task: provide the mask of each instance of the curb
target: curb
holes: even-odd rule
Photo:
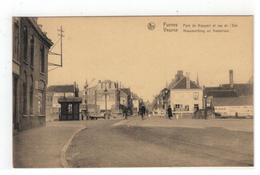
[[[121,121],[117,122],[112,125],[113,127],[121,125],[125,125],[131,121],[128,120],[119,120]]]
[[[62,169],[63,168],[71,168],[68,163],[66,159],[66,152],[69,147],[70,143],[71,145],[72,140],[75,136],[75,135],[87,127],[82,127],[80,128],[72,134],[72,135],[69,139],[64,145],[61,150],[60,159]]]

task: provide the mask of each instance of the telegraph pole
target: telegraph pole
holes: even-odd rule
[[[62,41],[64,40],[62,40],[64,36],[63,33],[64,32],[62,28],[62,26],[60,26],[60,29],[58,29],[59,34],[57,35],[60,36],[60,42],[61,40],[60,44],[60,48],[61,54],[60,52],[61,60],[61,66],[62,68],[63,60],[63,49],[62,51],[63,47],[62,43],[63,45]]]
[[[50,66],[54,66],[54,68],[47,70],[50,71],[51,71],[55,69],[63,66],[63,39],[64,35],[63,34],[64,32],[62,27],[61,25],[59,29],[57,29],[58,33],[58,36],[59,38],[49,51],[49,54],[52,55],[56,56],[60,56],[60,62],[59,64],[55,63],[53,63],[49,62],[48,65]],[[60,40],[60,53],[57,53],[52,51],[53,49]]]

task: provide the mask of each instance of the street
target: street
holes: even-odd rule
[[[19,133],[14,136],[14,167],[19,168],[81,167],[163,167],[208,166],[253,166],[253,120],[249,119],[221,120],[196,120],[192,119],[170,120],[163,118],[153,117],[149,119],[142,120],[138,117],[131,117],[127,120],[116,119],[110,120],[98,120],[55,122],[48,122],[46,126],[28,130]]]
[[[181,120],[153,119],[143,121],[138,118],[133,118],[129,120],[117,121],[106,120],[88,121],[87,128],[76,135],[71,143],[66,155],[67,160],[70,166],[75,167],[154,167],[199,166],[253,166],[253,132],[244,131],[243,127],[234,129],[234,125],[241,126],[244,122],[247,127],[252,127],[252,120],[219,121],[215,120],[207,120],[208,123],[222,122],[221,123],[229,122],[232,130],[220,127],[192,127],[169,127],[169,123],[184,122]],[[159,121],[168,123],[168,127],[156,126],[153,124]],[[187,120],[188,123],[197,122],[203,122],[203,120]],[[146,124],[151,122],[151,126]]]

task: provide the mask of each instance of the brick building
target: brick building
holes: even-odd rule
[[[50,48],[53,44],[52,42],[41,29],[41,28],[37,23],[37,18],[27,17],[14,17],[12,22],[13,28],[13,53],[12,57],[13,93],[13,130],[22,130],[44,125],[46,116],[45,111],[46,89],[47,84],[48,80],[48,52]]]

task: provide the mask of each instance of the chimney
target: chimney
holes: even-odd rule
[[[74,91],[74,95],[76,91],[76,82],[74,81],[73,85]]]
[[[183,77],[183,71],[182,70],[178,70],[176,75],[175,76],[175,80],[178,81]]]
[[[233,69],[229,70],[229,83],[231,88],[233,88],[234,84],[233,75],[233,70],[231,70]]]
[[[190,89],[190,75],[187,71],[186,76],[186,89]]]

